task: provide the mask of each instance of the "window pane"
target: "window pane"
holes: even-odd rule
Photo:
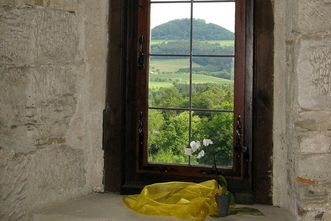
[[[148,163],[158,163],[181,164],[188,164],[188,157],[184,153],[185,148],[188,144],[189,130],[189,112],[162,110],[153,110],[149,109],[148,118],[149,116],[148,127]]]
[[[189,49],[190,45],[189,41],[190,37],[190,3],[170,3],[158,4],[154,3],[156,4],[151,4],[151,37],[150,50],[151,54],[182,54],[189,55]]]
[[[158,107],[169,107],[184,108],[189,106],[189,58],[177,57],[166,57],[154,56],[150,58],[149,79],[149,106]]]
[[[196,156],[191,158],[191,163],[194,165],[206,166],[210,166],[214,165],[214,155],[217,166],[222,167],[232,167],[233,147],[233,112],[227,113],[203,112],[194,112],[192,118],[192,140],[201,142],[205,139],[210,139],[214,143],[203,148],[205,155],[198,160]]]
[[[193,2],[211,2],[209,1],[218,2],[223,2],[221,1],[226,2],[235,2],[235,0],[193,0]]]
[[[179,1],[184,2],[182,1],[189,2],[191,1],[189,0],[151,0],[152,4],[154,2],[162,2],[175,1],[173,2]]]
[[[225,3],[219,2],[217,3],[194,3],[193,14],[193,32],[192,36],[193,40],[192,46],[193,54],[198,55],[234,55],[234,40],[235,4],[227,2]]]
[[[192,68],[192,107],[202,109],[210,109],[233,110],[234,94],[233,67],[233,58],[226,58],[204,57],[193,57],[193,61],[196,66]]]

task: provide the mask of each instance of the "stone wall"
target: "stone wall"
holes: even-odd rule
[[[331,220],[331,119],[331,19],[330,15],[331,9],[331,2],[327,0],[317,0],[283,1],[274,0],[275,18],[275,81],[274,152],[274,203],[290,209],[296,215],[298,220]]]
[[[33,210],[55,202],[61,201],[96,190],[102,191],[103,156],[102,147],[102,111],[104,107],[107,47],[107,21],[108,5],[107,1],[97,0],[0,0],[0,137],[0,220],[31,220],[31,215]]]

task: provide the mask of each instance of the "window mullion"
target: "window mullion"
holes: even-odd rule
[[[190,74],[189,79],[189,144],[190,144],[192,137],[192,44],[193,26],[193,0],[191,0],[191,4],[190,19],[190,48],[189,55],[190,53],[189,66],[189,70]],[[189,156],[189,165],[191,165],[191,159]]]

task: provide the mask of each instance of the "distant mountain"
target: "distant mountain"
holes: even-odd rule
[[[190,35],[190,19],[176,19],[160,25],[152,29],[152,39],[173,40],[182,40],[189,39]],[[193,19],[193,39],[200,40],[230,40],[234,39],[234,33],[218,25],[210,23],[206,23],[206,21],[202,19]]]

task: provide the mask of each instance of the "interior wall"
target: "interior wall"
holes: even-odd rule
[[[61,201],[93,191],[102,191],[103,162],[102,139],[102,111],[104,107],[105,93],[107,46],[107,25],[108,1],[100,0],[0,0],[0,138],[0,220],[31,220],[33,210],[55,202]]]
[[[331,132],[331,48],[331,19],[330,15],[331,7],[330,1],[326,0],[278,0],[274,2],[275,20],[275,51],[274,55],[275,67],[275,83],[274,90],[275,106],[274,119],[273,194],[274,204],[290,209],[296,216],[298,220],[331,220]]]

